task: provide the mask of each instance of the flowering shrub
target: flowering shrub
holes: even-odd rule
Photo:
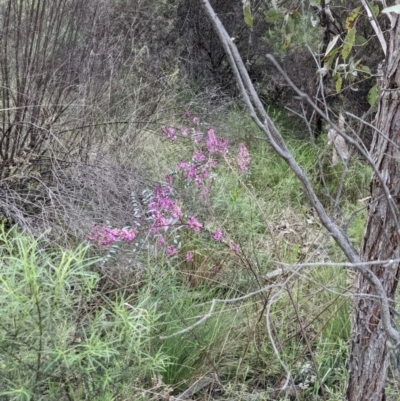
[[[193,188],[199,190],[203,200],[207,198],[208,192],[212,184],[214,169],[219,165],[219,159],[227,160],[228,154],[228,140],[217,137],[213,128],[209,127],[207,131],[207,139],[203,140],[204,135],[196,129],[200,123],[197,117],[192,117],[186,112],[186,117],[194,124],[193,128],[183,127],[178,129],[169,125],[161,129],[162,138],[175,142],[179,137],[188,139],[192,137],[194,149],[192,156],[189,160],[181,160],[173,172],[165,175],[166,185],[156,185],[148,203],[148,218],[149,225],[146,229],[155,240],[155,245],[159,247],[165,247],[165,254],[168,258],[178,256],[181,245],[175,240],[175,245],[166,243],[165,235],[174,228],[175,239],[177,231],[187,228],[199,236],[204,230],[215,243],[224,243],[224,233],[222,228],[211,230],[209,225],[201,222],[192,214],[186,215],[182,210],[183,202],[173,188],[175,176],[184,182],[186,186],[193,184]],[[138,234],[137,229],[121,229],[105,227],[101,228],[94,226],[93,233],[88,239],[103,246],[109,246],[118,241],[128,243],[134,240]],[[237,165],[240,173],[247,172],[250,164],[250,155],[245,145],[241,143],[237,157]],[[239,254],[240,250],[239,246],[233,242],[225,244],[235,253]],[[191,262],[195,259],[192,251],[187,251],[184,258],[186,262]]]

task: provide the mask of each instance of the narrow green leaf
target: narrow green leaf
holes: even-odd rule
[[[285,41],[283,45],[283,49],[286,50],[287,50],[291,42],[292,34],[293,33],[289,33],[285,35]]]
[[[371,74],[371,71],[369,67],[365,65],[359,65],[359,66],[363,72],[365,72],[369,74]]]
[[[342,52],[342,56],[344,60],[346,60],[350,54],[352,48],[355,41],[355,35],[356,31],[355,26],[348,31],[348,32],[345,39]]]
[[[244,6],[243,9],[244,15],[244,19],[246,24],[251,27],[253,26],[253,16],[252,16],[250,3],[251,2],[247,1]]]
[[[370,7],[374,15],[377,16],[379,15],[379,6],[376,4],[370,4]]]
[[[379,90],[379,86],[377,85],[375,85],[369,90],[368,95],[368,102],[371,106],[375,104]]]
[[[348,31],[353,27],[356,20],[360,13],[360,11],[361,7],[358,7],[354,9],[346,19],[345,24],[346,30],[348,30]]]
[[[334,77],[335,82],[335,86],[336,92],[340,92],[342,88],[342,86],[343,80],[341,75],[337,74]]]

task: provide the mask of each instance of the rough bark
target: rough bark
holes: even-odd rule
[[[396,16],[387,49],[387,53],[383,75],[379,109],[376,119],[377,133],[372,144],[372,154],[378,170],[384,179],[384,183],[390,191],[391,199],[385,197],[382,184],[374,174],[371,184],[371,196],[366,227],[361,254],[362,261],[398,259],[400,255],[398,222],[400,202],[400,154],[399,150],[400,140],[400,20]],[[388,336],[382,326],[380,308],[373,296],[374,292],[369,282],[363,274],[357,273],[355,285],[355,301],[351,336],[348,381],[346,393],[348,401],[385,401],[385,389],[389,360],[388,351],[389,345]],[[398,283],[400,268],[399,264],[382,264],[372,266],[371,269],[380,280],[389,299],[394,300]],[[389,202],[393,202],[394,208],[389,208]]]

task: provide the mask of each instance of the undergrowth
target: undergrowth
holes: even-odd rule
[[[165,181],[174,182],[161,200],[182,209],[169,226],[156,225],[155,199],[145,195],[141,212],[135,196],[135,214],[144,216],[135,229],[96,229],[95,241],[105,242],[100,247],[115,243],[108,253],[92,247],[102,260],[89,258],[88,248],[80,247],[70,251],[46,247],[43,243],[3,229],[0,244],[0,300],[3,310],[0,332],[1,359],[0,395],[11,400],[52,399],[79,400],[166,399],[190,390],[191,399],[223,398],[227,400],[290,399],[294,394],[278,391],[291,371],[290,388],[299,400],[338,399],[343,390],[349,331],[349,312],[348,295],[352,277],[344,268],[323,266],[331,260],[343,260],[339,250],[325,233],[303,195],[299,184],[283,162],[268,149],[253,125],[240,109],[232,108],[215,122],[216,132],[232,142],[228,151],[220,153],[218,163],[207,176],[208,196],[201,198],[201,190],[189,182],[175,166],[199,149],[191,136],[169,141],[159,135],[149,133],[149,147],[141,157],[160,157],[161,163],[148,168],[152,177],[165,186]],[[370,172],[358,159],[351,161],[345,175],[341,166],[330,167],[330,153],[321,137],[315,145],[286,131],[289,147],[322,196],[329,211],[337,214],[356,246],[361,243],[365,211],[360,199],[364,197]],[[251,156],[251,166],[244,172],[237,169],[235,152],[240,144],[246,144]],[[186,121],[182,114],[164,134],[173,137]],[[305,267],[294,273],[292,269],[302,262],[319,262],[319,267]],[[210,125],[200,123],[196,129],[205,135]],[[343,176],[343,183],[339,201],[334,203]],[[120,255],[126,255],[124,268],[118,265]],[[284,117],[278,113],[273,116],[278,123]]]

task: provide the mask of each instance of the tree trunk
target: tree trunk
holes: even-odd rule
[[[383,73],[382,86],[379,109],[376,119],[377,132],[372,145],[372,155],[390,193],[395,212],[394,216],[383,191],[382,184],[374,174],[371,184],[371,197],[368,212],[368,217],[361,254],[362,261],[371,261],[395,259],[400,258],[399,233],[397,225],[399,221],[400,193],[400,153],[398,149],[400,142],[400,26],[399,18],[396,16],[388,45],[385,65]],[[370,284],[364,276],[357,272],[355,287],[355,308],[352,323],[348,380],[346,394],[348,401],[385,401],[385,387],[389,363],[388,346],[388,337],[381,324],[379,306],[375,300],[367,296],[374,293]],[[371,269],[380,280],[389,298],[394,300],[399,277],[400,267],[398,263],[387,266],[383,264],[374,265]]]

